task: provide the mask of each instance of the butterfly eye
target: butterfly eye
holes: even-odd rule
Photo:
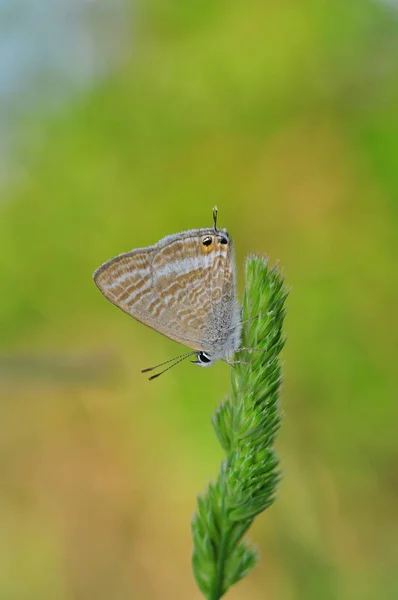
[[[206,236],[203,240],[202,242],[204,246],[209,246],[211,245],[213,240],[211,236]]]
[[[197,355],[198,362],[203,364],[207,364],[211,362],[212,359],[204,352],[199,352]]]
[[[220,243],[223,244],[228,244],[228,242],[227,238],[223,237],[220,237],[219,240]]]

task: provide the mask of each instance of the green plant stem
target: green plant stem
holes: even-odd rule
[[[226,479],[224,475],[223,480],[223,489],[221,509],[221,537],[218,551],[217,560],[216,576],[208,597],[208,600],[219,600],[223,594],[223,589],[224,575],[226,552],[229,532],[227,531],[226,522],[226,512],[225,499],[226,495],[225,491],[226,483]],[[226,469],[228,469],[228,465],[227,463]]]
[[[208,600],[218,600],[222,597],[223,593],[224,574],[226,561],[226,554],[230,533],[230,524],[228,518],[226,503],[227,493],[227,475],[231,462],[231,454],[229,453],[224,464],[224,469],[222,473],[222,481],[220,486],[221,498],[221,535],[219,547],[217,555],[217,565],[215,578],[208,597]],[[232,419],[234,425],[231,432],[230,442],[232,447],[233,443],[233,437],[235,430],[236,410],[234,398],[231,403],[231,407],[233,412]]]
[[[257,553],[242,539],[256,516],[273,504],[280,475],[278,461],[273,448],[281,417],[278,399],[281,382],[281,367],[280,354],[284,344],[284,337],[282,329],[285,312],[284,304],[287,296],[283,278],[276,268],[270,269],[265,259],[253,256],[246,260],[246,287],[243,303],[243,316],[242,349],[239,355],[239,360],[231,372],[231,386],[230,393],[217,410],[213,420],[215,431],[226,455],[216,482],[209,484],[207,491],[198,498],[198,508],[192,523],[194,546],[192,561],[194,576],[201,591],[208,600],[219,600],[231,586],[244,577],[256,565]]]

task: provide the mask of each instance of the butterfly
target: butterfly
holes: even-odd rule
[[[137,320],[169,338],[185,345],[193,351],[142,371],[146,372],[174,361],[172,365],[149,379],[153,379],[189,356],[196,356],[194,363],[200,366],[210,366],[217,360],[229,362],[241,343],[240,307],[237,300],[235,259],[232,240],[226,230],[217,228],[217,207],[213,207],[213,228],[194,229],[166,236],[154,245],[129,251],[113,258],[101,265],[93,274],[94,281],[104,296],[117,307]]]

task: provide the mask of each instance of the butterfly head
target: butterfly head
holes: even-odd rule
[[[200,351],[196,353],[196,359],[195,361],[191,361],[192,363],[202,367],[206,367],[210,366],[214,364],[216,359],[212,358],[209,354],[203,351]]]

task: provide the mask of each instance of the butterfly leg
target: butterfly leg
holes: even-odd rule
[[[255,350],[258,351],[262,351],[266,350],[264,348],[256,347],[241,347],[243,348],[238,348],[235,353],[237,353],[243,351],[251,351]]]
[[[237,364],[242,364],[250,366],[252,366],[252,363],[244,361],[239,360],[235,361],[232,361],[220,359],[224,362],[234,368],[236,367],[233,367]]]
[[[239,322],[238,324],[233,326],[228,329],[229,331],[235,329],[239,326],[239,327],[253,320],[263,317],[267,316],[263,314],[259,314],[254,316]]]

